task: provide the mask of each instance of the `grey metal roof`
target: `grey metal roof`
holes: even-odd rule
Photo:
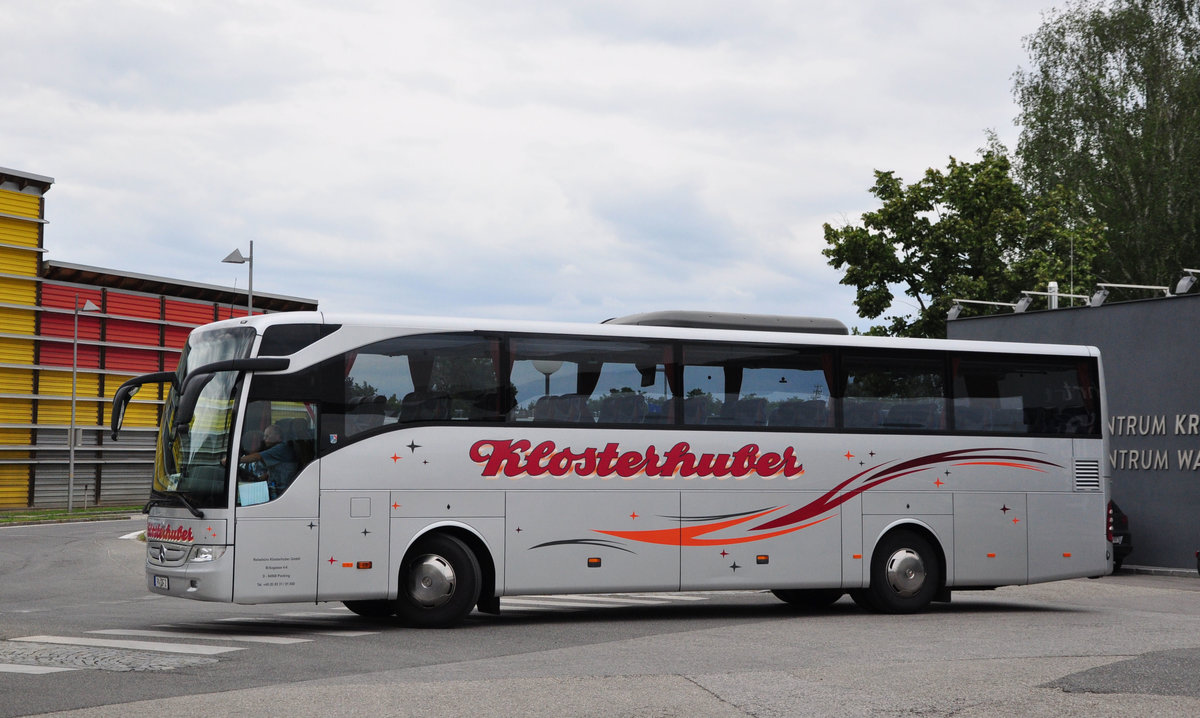
[[[48,260],[43,263],[43,279],[133,291],[233,305],[244,304],[247,296],[246,290],[104,268]],[[254,309],[274,312],[315,310],[319,301],[313,299],[266,293],[256,291],[254,295]]]

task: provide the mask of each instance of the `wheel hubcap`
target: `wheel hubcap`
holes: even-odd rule
[[[926,582],[926,571],[922,558],[915,550],[904,548],[896,551],[889,557],[886,570],[887,580],[892,589],[898,596],[907,598],[918,594]]]
[[[456,577],[453,568],[445,558],[435,555],[426,555],[417,558],[410,568],[408,584],[408,593],[415,603],[425,607],[436,607],[448,602],[453,595],[456,585]]]

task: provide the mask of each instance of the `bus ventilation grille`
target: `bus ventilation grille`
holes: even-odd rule
[[[1074,480],[1074,491],[1101,491],[1100,468],[1098,460],[1076,460],[1074,467],[1075,471]]]

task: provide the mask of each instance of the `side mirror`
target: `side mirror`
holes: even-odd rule
[[[120,386],[114,395],[111,412],[111,422],[112,440],[117,440],[126,409],[133,395],[139,391],[142,385],[149,383],[162,383],[169,382],[173,387],[177,386],[177,377],[175,372],[157,372],[136,377],[125,382]]]

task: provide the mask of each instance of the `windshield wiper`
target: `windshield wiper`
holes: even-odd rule
[[[153,506],[160,505],[168,506],[175,505],[181,505],[189,511],[194,516],[198,518],[204,518],[205,514],[201,510],[197,508],[181,493],[170,493],[168,494],[161,494],[151,497],[142,509],[142,513],[148,513]]]

